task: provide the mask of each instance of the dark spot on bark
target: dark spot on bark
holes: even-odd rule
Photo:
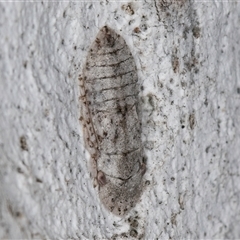
[[[138,236],[138,232],[134,229],[131,229],[130,232],[130,236],[136,238]]]
[[[200,31],[201,31],[200,27],[196,26],[192,29],[193,36],[196,38],[199,38],[200,36]]]
[[[36,182],[42,183],[42,180],[38,178],[36,178]]]
[[[17,170],[18,173],[23,174],[24,173],[20,167],[18,167]]]
[[[189,115],[189,124],[191,129],[193,129],[195,125],[195,114],[193,113]]]
[[[140,33],[141,31],[139,27],[136,27],[133,31],[136,33]]]
[[[27,143],[26,138],[25,136],[21,136],[20,139],[20,146],[23,151],[28,151],[28,147]]]

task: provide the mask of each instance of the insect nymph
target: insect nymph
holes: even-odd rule
[[[85,143],[88,150],[91,156],[92,166],[92,175],[96,179],[99,186],[99,197],[107,209],[117,215],[123,215],[129,211],[136,203],[140,197],[143,188],[142,181],[142,177],[146,170],[146,167],[143,161],[143,152],[141,138],[141,122],[139,118],[138,107],[138,94],[139,92],[137,72],[134,59],[130,51],[123,38],[110,28],[105,25],[99,32],[89,51],[83,73],[79,79],[82,93],[81,100],[83,104],[83,108],[81,120],[83,124]]]

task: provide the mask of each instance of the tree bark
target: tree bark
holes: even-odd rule
[[[0,205],[0,239],[30,239],[34,238],[67,239],[119,239],[123,238],[158,239],[235,239],[240,238],[240,183],[240,82],[239,3],[220,1],[210,2],[181,0],[177,1],[156,0],[135,2],[52,2],[22,3],[16,2],[0,4],[0,68]],[[124,38],[135,59],[140,87],[139,102],[142,114],[142,141],[146,158],[147,171],[144,176],[145,188],[139,202],[127,215],[121,218],[113,215],[104,208],[99,199],[97,189],[94,189],[88,166],[90,157],[84,146],[83,127],[79,121],[81,104],[79,83],[78,79],[82,72],[90,46],[100,29],[106,25],[113,29]]]

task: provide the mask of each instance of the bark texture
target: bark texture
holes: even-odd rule
[[[186,0],[170,1],[156,1],[122,2],[101,1],[97,2],[76,2],[0,3],[0,103],[0,238],[83,239],[118,239],[122,238],[165,239],[235,239],[240,238],[240,175],[240,44],[239,39],[240,5],[236,2],[196,2]],[[133,56],[137,67],[141,113],[143,151],[146,158],[145,189],[138,204],[124,217],[120,218],[108,212],[102,205],[92,183],[88,169],[90,157],[84,147],[83,128],[80,121],[80,90],[78,78],[83,69],[88,51],[98,32],[105,24],[122,35]]]

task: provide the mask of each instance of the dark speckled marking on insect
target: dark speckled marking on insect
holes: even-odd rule
[[[88,54],[85,67],[83,71],[83,75],[79,77],[81,90],[81,98],[83,105],[81,120],[84,128],[84,136],[87,148],[91,155],[91,171],[99,186],[99,195],[102,202],[108,210],[117,215],[124,215],[134,206],[140,197],[143,188],[142,181],[142,177],[146,170],[146,166],[143,162],[143,152],[141,138],[141,126],[138,113],[138,80],[135,62],[131,53],[123,38],[110,28],[106,26],[101,29],[92,45]]]

